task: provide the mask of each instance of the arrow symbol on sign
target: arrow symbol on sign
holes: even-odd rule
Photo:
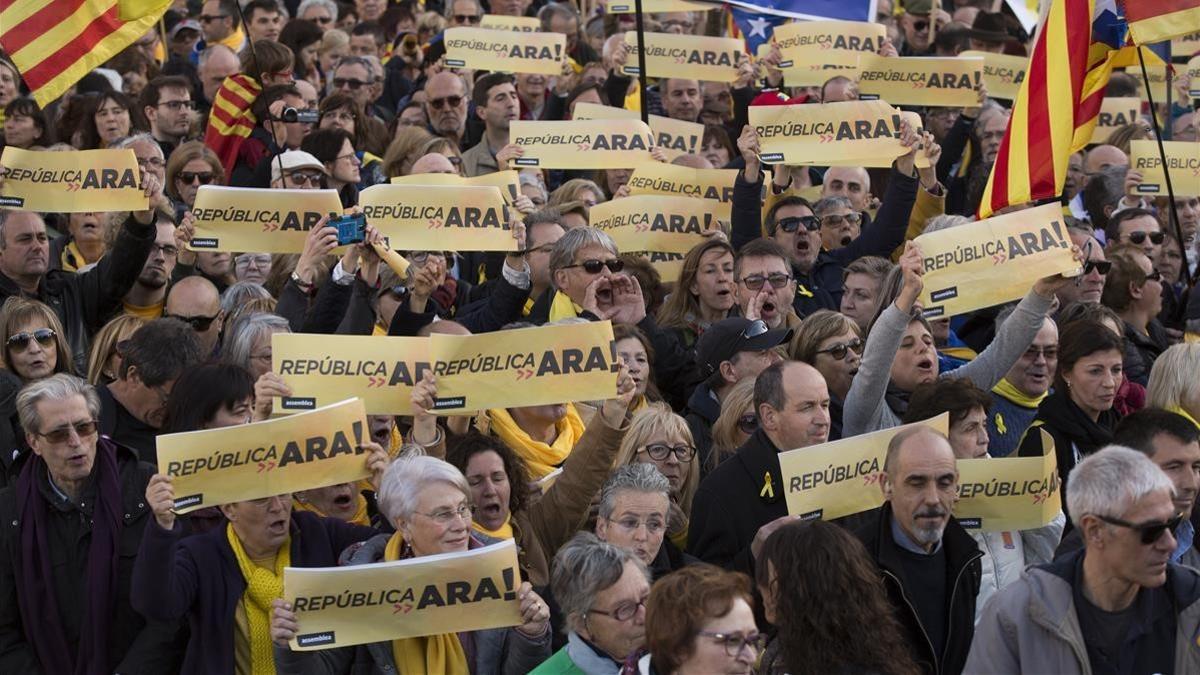
[[[268,462],[258,462],[258,473],[265,471],[269,471],[273,469],[277,464],[273,461]]]
[[[412,605],[407,603],[395,603],[393,606],[393,614],[401,613],[408,614],[412,609]]]
[[[279,224],[272,222],[268,222],[263,225],[263,231],[268,232],[275,231],[279,229]]]
[[[437,218],[432,218],[428,219],[428,229],[436,229],[442,227],[442,220]]]
[[[1002,252],[992,255],[995,266],[1004,263],[1007,259],[1007,255]]]

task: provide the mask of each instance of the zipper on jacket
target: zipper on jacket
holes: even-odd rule
[[[916,618],[916,622],[919,627],[928,647],[928,652],[933,655],[933,668],[935,673],[941,673],[941,665],[928,634],[920,619],[920,615],[916,611],[908,597],[900,580],[896,575],[887,570],[882,570],[884,574],[892,580],[900,590],[900,594],[912,615]]]
[[[948,607],[953,608],[955,598],[963,573],[969,569],[971,565],[983,557],[983,553],[977,551],[976,555],[969,559],[963,567],[959,571],[953,584]],[[951,620],[947,622],[948,626],[947,634],[941,658],[944,661],[948,652],[953,632],[954,621]],[[974,614],[970,618],[973,624],[975,618]]]

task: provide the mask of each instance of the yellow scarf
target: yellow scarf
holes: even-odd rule
[[[242,601],[247,618],[253,675],[274,675],[273,645],[270,636],[270,615],[272,602],[283,595],[283,571],[290,563],[290,536],[283,544],[276,555],[273,572],[258,566],[249,558],[233,529],[232,524],[228,524],[226,530],[227,538],[246,583]]]
[[[556,291],[552,301],[549,313],[549,322],[557,321],[566,318],[573,318],[578,317],[579,313],[583,311],[582,307],[574,303],[566,294]]]
[[[490,537],[498,539],[512,539],[514,534],[511,522],[511,512],[504,522],[495,530],[489,530],[484,527],[477,521],[472,521],[472,527],[475,531]]]
[[[564,461],[583,433],[584,425],[573,404],[567,404],[565,416],[556,423],[557,437],[552,445],[532,439],[525,431],[520,428],[506,409],[490,409],[489,414],[492,429],[496,435],[518,454],[526,463],[532,479],[537,480],[551,472]]]
[[[531,297],[526,299],[526,301],[522,310],[522,316],[527,317],[529,316],[535,303],[534,299]]]
[[[448,673],[456,675],[469,673],[465,652],[455,633],[392,640],[393,656],[398,673],[423,675]],[[404,537],[397,531],[389,540],[385,548],[384,557],[386,561],[399,560]]]
[[[78,246],[76,242],[72,239],[64,248],[60,256],[60,262],[63,271],[70,272],[76,272],[81,268],[90,264],[85,258]]]
[[[1027,408],[1034,409],[1038,408],[1043,399],[1047,396],[1047,392],[1035,397],[1027,395],[1018,389],[1005,378],[1002,378],[995,386],[992,391],[998,395],[1017,405]]]
[[[1200,423],[1190,414],[1181,407],[1171,406],[1166,410],[1184,417],[1190,421],[1200,429]]]
[[[124,313],[140,318],[146,321],[151,321],[162,317],[164,305],[163,301],[149,306],[143,306],[133,305],[127,302],[123,302],[123,309]]]
[[[638,395],[632,403],[629,413],[631,416],[648,407],[648,401],[644,395]]]
[[[354,516],[348,522],[358,525],[365,526],[371,526],[368,510],[368,504],[366,498],[360,493],[357,494],[357,507]],[[296,509],[310,512],[322,517],[329,517],[314,505],[297,498],[293,500],[294,508]]]

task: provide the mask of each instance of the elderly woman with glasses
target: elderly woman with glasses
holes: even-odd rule
[[[597,538],[633,553],[649,570],[654,580],[675,570],[698,561],[684,553],[666,538],[671,507],[671,484],[652,463],[635,463],[621,466],[613,472],[601,490],[598,513],[594,528]]]
[[[712,565],[698,564],[669,574],[655,584],[646,606],[647,627],[646,646],[649,651],[638,663],[662,675],[685,675],[707,673],[721,673],[725,675],[750,675],[766,641],[766,636],[757,630],[750,579],[744,574],[726,571]]]
[[[617,454],[616,466],[635,464],[650,464],[669,482],[669,517],[668,536],[678,551],[686,546],[688,521],[692,500],[700,481],[700,463],[687,421],[662,404],[654,404],[643,409],[634,416]]]
[[[277,646],[275,664],[281,673],[347,673],[352,664],[369,672],[428,673],[439,672],[476,675],[528,672],[550,655],[549,609],[526,581],[517,590],[523,624],[519,626],[398,639],[391,642],[307,652],[294,652],[287,648],[287,641],[294,637],[298,626],[290,606],[282,600],[275,603],[271,632]],[[345,551],[342,558],[347,565],[362,565],[468,551],[497,541],[472,532],[471,491],[462,473],[443,460],[421,455],[397,459],[385,470],[378,491],[378,505],[395,529],[394,535],[381,534]]]

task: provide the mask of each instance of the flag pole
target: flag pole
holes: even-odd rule
[[[1152,90],[1141,45],[1136,45],[1136,49],[1138,56],[1142,75],[1150,108],[1150,116],[1164,176],[1168,199],[1168,208],[1177,244],[1184,261],[1180,273],[1181,278],[1186,281],[1190,289],[1196,282],[1196,277],[1190,274],[1188,269],[1186,251],[1179,219],[1176,207],[1171,176],[1167,166],[1167,160],[1162,138],[1162,131],[1159,124]],[[1168,91],[1171,86],[1168,81]],[[1168,62],[1167,68],[1171,67]]]
[[[642,0],[635,0],[636,32],[638,51],[638,72],[641,120],[648,125],[648,92],[646,66],[643,12]],[[620,107],[620,102],[609,102]]]

